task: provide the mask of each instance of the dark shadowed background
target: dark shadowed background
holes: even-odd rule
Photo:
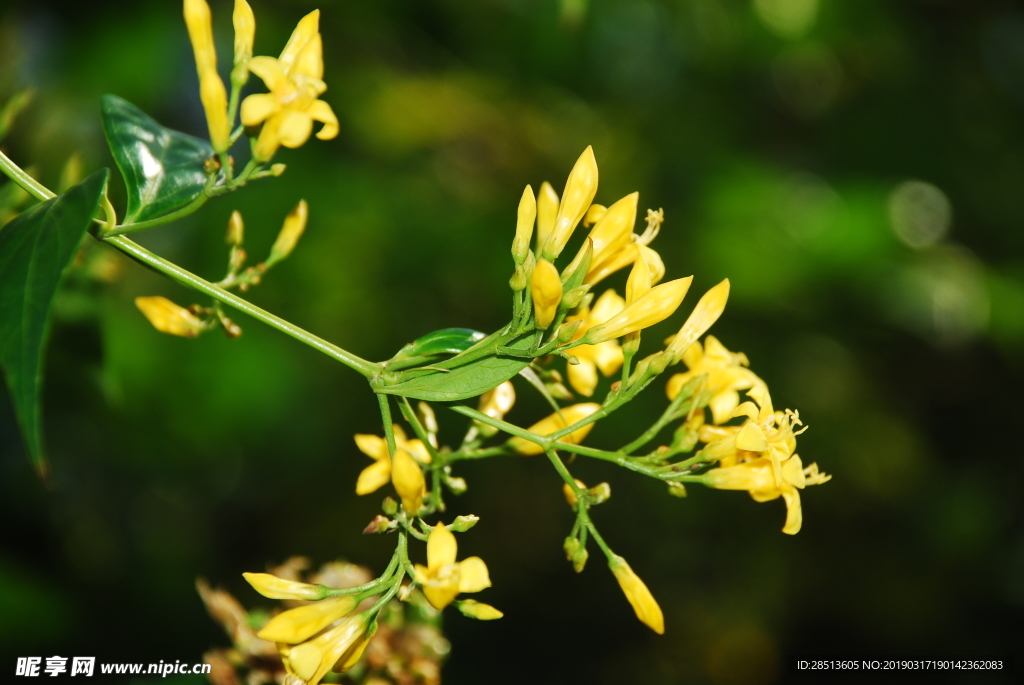
[[[255,1],[257,54],[277,54],[298,18],[320,6],[329,101],[342,122],[339,138],[278,154],[288,173],[209,204],[187,220],[138,235],[143,245],[211,279],[223,274],[225,222],[234,208],[245,215],[249,252],[263,255],[296,200],[308,200],[311,223],[295,254],[246,297],[365,358],[381,360],[426,331],[456,325],[492,332],[509,319],[510,242],[522,188],[548,179],[560,190],[575,158],[592,143],[600,169],[599,203],[639,189],[641,207],[664,208],[667,221],[656,243],[672,279],[694,273],[696,293],[729,276],[733,285],[729,307],[713,332],[731,349],[745,351],[779,406],[797,408],[810,427],[798,450],[835,478],[803,493],[805,525],[797,537],[782,535],[782,501],[757,505],[746,494],[691,488],[688,499],[669,498],[660,484],[598,463],[575,464],[586,482],[611,481],[613,498],[593,511],[598,527],[650,587],[666,612],[667,634],[659,638],[639,623],[598,557],[577,577],[560,550],[573,519],[552,469],[537,457],[460,464],[471,489],[449,505],[483,520],[459,540],[461,553],[485,558],[495,587],[477,597],[506,611],[503,620],[479,625],[449,610],[445,628],[454,645],[444,673],[446,683],[769,683],[786,681],[795,658],[826,655],[1013,656],[1024,638],[1024,401],[1024,10],[1010,1],[624,0]],[[137,295],[163,295],[188,305],[192,294],[118,256],[116,280],[104,285],[72,277],[60,296],[47,359],[45,426],[52,459],[52,490],[43,489],[24,455],[6,393],[0,399],[0,635],[6,671],[18,655],[95,655],[110,661],[191,661],[227,639],[207,615],[192,586],[199,574],[259,605],[239,575],[301,553],[319,562],[341,557],[382,571],[393,540],[360,535],[384,494],[356,498],[353,483],[368,460],[355,449],[352,433],[380,431],[376,403],[361,376],[240,314],[243,338],[177,339],[154,332],[132,304]],[[78,151],[88,170],[112,164],[98,119],[100,94],[120,94],[171,128],[206,135],[191,52],[178,1],[85,3],[6,0],[0,13],[0,100],[27,86],[37,94],[5,143],[7,153],[53,187],[68,155]],[[614,448],[665,406],[657,385],[593,432],[588,445]],[[223,66],[231,59],[230,2],[211,0]],[[524,385],[511,419],[527,425],[547,412]],[[439,408],[443,441],[460,439],[464,420]],[[682,314],[646,337],[648,346],[680,324]]]

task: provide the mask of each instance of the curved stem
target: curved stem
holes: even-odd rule
[[[0,151],[0,169],[13,181],[24,190],[34,197],[40,200],[47,200],[57,196],[56,194],[38,182]]]
[[[365,377],[370,377],[381,370],[377,364],[361,358],[293,324],[284,320],[152,253],[126,237],[117,236],[103,240],[143,264],[165,275],[179,283],[205,294],[250,316],[314,348],[353,369]]]

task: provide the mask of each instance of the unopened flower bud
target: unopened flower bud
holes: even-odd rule
[[[526,270],[522,264],[517,264],[513,274],[509,281],[509,285],[513,292],[519,292],[525,289],[527,284],[527,275]]]
[[[568,483],[564,483],[562,487],[564,496],[569,507],[576,507],[578,503],[578,500],[574,490]],[[586,485],[580,479],[573,479],[577,487],[582,490],[586,490]]]
[[[575,573],[581,573],[584,569],[589,557],[589,553],[586,548],[587,547],[581,545],[573,553],[571,560]]]
[[[315,585],[288,580],[266,573],[243,573],[243,578],[258,592],[269,599],[290,600],[306,600],[313,601],[320,600],[324,595],[325,588],[320,585]]]
[[[678,333],[666,349],[666,354],[674,363],[678,361],[689,346],[707,331],[714,324],[724,311],[730,290],[730,280],[725,279],[704,294]]]
[[[235,339],[239,337],[244,333],[241,327],[226,316],[220,317],[220,322],[227,336],[232,339]]]
[[[169,334],[185,337],[195,337],[204,330],[203,322],[186,309],[179,306],[166,298],[157,296],[137,297],[134,302],[138,308],[158,331]]]
[[[588,146],[577,161],[569,175],[559,206],[553,229],[541,249],[543,258],[550,261],[557,258],[592,202],[598,186],[598,170],[592,147]]]
[[[531,293],[534,306],[536,326],[541,329],[545,329],[551,324],[562,296],[562,283],[556,267],[549,261],[545,259],[540,259],[535,267],[531,280]]]
[[[287,165],[283,163],[276,163],[270,166],[270,172],[272,176],[279,177],[286,171]]]
[[[590,329],[586,336],[587,343],[594,344],[620,337],[628,333],[646,328],[663,320],[675,312],[685,296],[693,276],[675,280],[656,286],[610,319]]]
[[[452,477],[449,475],[445,475],[444,480],[445,484],[450,489],[453,494],[458,495],[463,494],[468,488],[466,480],[461,477]]]
[[[578,538],[569,536],[565,539],[563,545],[567,560],[571,561],[580,544]]]
[[[301,200],[294,209],[288,214],[266,261],[268,267],[284,259],[291,253],[305,229],[308,217],[308,206],[305,200]]]
[[[478,620],[494,620],[503,617],[503,612],[487,604],[471,600],[462,600],[456,603],[458,608],[463,615]]]
[[[446,526],[451,532],[465,532],[474,527],[479,520],[479,517],[474,515],[460,515],[450,524]]]
[[[580,306],[583,300],[589,292],[591,286],[583,285],[568,291],[563,296],[562,301],[567,309],[574,309]]]
[[[248,70],[247,65],[249,60],[252,56],[255,30],[255,19],[251,8],[245,0],[235,0],[233,16],[234,38],[234,62],[235,68],[232,73],[232,80],[240,85],[244,85],[248,78]]]
[[[392,482],[402,501],[403,508],[411,516],[416,516],[421,507],[426,490],[425,479],[421,468],[414,458],[403,449],[398,449],[392,457]]]
[[[606,482],[602,482],[595,486],[589,490],[592,504],[600,504],[608,500],[611,495],[610,485]]]
[[[240,212],[234,210],[231,215],[228,222],[228,226],[226,236],[226,243],[231,246],[238,246],[242,245],[244,238],[244,223]]]
[[[358,604],[357,597],[353,595],[328,598],[315,603],[287,610],[274,616],[257,634],[259,638],[272,642],[288,644],[298,644],[305,641],[331,624],[353,612]]]
[[[625,560],[621,556],[613,555],[609,562],[609,566],[629,602],[632,606],[639,620],[659,634],[664,634],[664,621],[661,609],[644,583],[633,571]]]
[[[546,180],[540,187],[537,200],[537,231],[536,250],[538,255],[553,230],[558,212],[560,200],[558,194]]]
[[[386,517],[381,515],[376,515],[363,530],[363,534],[373,534],[386,532],[390,527],[391,520]]]
[[[545,383],[545,387],[554,399],[565,401],[570,401],[574,399],[574,395],[567,389],[563,383],[559,382],[550,382]]]
[[[555,339],[558,344],[562,344],[570,342],[578,330],[584,322],[580,319],[564,323],[558,327]]]
[[[537,213],[537,203],[531,186],[527,185],[523,193],[518,210],[516,234],[512,246],[512,253],[514,261],[518,265],[525,261],[530,245]]]
[[[387,515],[392,516],[396,513],[398,508],[397,502],[393,497],[388,496],[383,500],[382,507],[383,512]]]
[[[667,483],[668,487],[668,491],[671,496],[682,498],[687,497],[687,492],[683,483],[671,481]]]

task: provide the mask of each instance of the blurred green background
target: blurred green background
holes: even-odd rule
[[[1024,339],[1024,10],[1009,1],[625,0],[385,0],[374,2],[256,0],[256,54],[277,54],[298,18],[320,6],[329,101],[342,122],[340,137],[278,154],[288,173],[211,203],[186,221],[140,234],[138,242],[206,277],[220,278],[225,263],[224,228],[233,208],[244,213],[249,254],[263,255],[297,199],[309,201],[311,221],[297,252],[247,298],[362,356],[381,360],[426,331],[456,325],[491,331],[507,322],[515,209],[524,184],[550,180],[559,191],[579,152],[592,143],[602,175],[596,200],[606,204],[639,189],[642,207],[665,208],[666,223],[656,243],[672,279],[694,273],[696,293],[728,276],[734,285],[728,309],[713,331],[730,349],[745,351],[779,406],[798,408],[809,427],[798,452],[835,476],[831,483],[803,491],[805,526],[797,537],[782,535],[782,501],[758,505],[743,493],[691,489],[688,500],[669,498],[661,485],[598,463],[576,462],[573,470],[588,483],[610,480],[614,497],[593,513],[607,540],[645,580],[666,612],[667,634],[659,638],[639,623],[598,557],[577,577],[560,547],[573,521],[555,473],[537,457],[459,465],[471,488],[449,508],[483,519],[459,547],[488,561],[494,586],[478,598],[506,610],[504,620],[480,625],[449,611],[445,629],[454,646],[443,675],[447,683],[784,683],[795,657],[831,655],[1012,656],[1024,639],[1023,425]],[[355,449],[352,433],[380,431],[376,403],[361,377],[316,352],[239,315],[243,338],[178,339],[156,333],[132,305],[137,295],[164,295],[188,305],[192,294],[118,256],[119,277],[105,286],[73,276],[60,297],[47,360],[45,426],[52,459],[52,490],[43,489],[24,455],[6,393],[0,400],[0,637],[6,670],[18,655],[96,655],[108,661],[192,660],[228,640],[207,616],[192,586],[198,574],[259,605],[239,575],[301,553],[320,563],[340,556],[382,571],[393,540],[360,535],[382,497],[353,495],[356,474],[370,462]],[[37,95],[4,144],[8,154],[53,186],[68,155],[78,151],[87,169],[113,165],[99,123],[99,95],[117,93],[172,128],[205,136],[192,57],[178,1],[85,3],[7,0],[0,12],[0,99],[31,86]],[[638,433],[666,402],[655,387],[594,431],[587,444],[612,448]],[[211,0],[223,67],[231,59],[230,2]],[[547,412],[524,384],[511,420],[527,425]],[[464,420],[439,408],[443,442],[461,438]],[[682,313],[646,337],[648,350],[682,321]]]

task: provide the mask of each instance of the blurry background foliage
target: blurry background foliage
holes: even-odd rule
[[[1024,545],[1020,432],[1024,401],[1024,11],[1014,2],[753,0],[384,0],[370,3],[320,0],[329,101],[343,122],[341,136],[278,155],[290,167],[283,178],[212,202],[196,216],[140,235],[141,243],[203,275],[221,276],[228,213],[243,211],[250,254],[264,254],[287,211],[303,196],[310,205],[310,227],[293,257],[249,298],[369,359],[384,359],[419,334],[450,325],[492,331],[509,318],[510,247],[521,188],[549,178],[559,189],[579,151],[593,143],[601,171],[599,203],[639,189],[642,207],[664,207],[667,221],[657,243],[671,278],[694,273],[698,292],[728,275],[733,299],[713,331],[729,348],[746,351],[779,407],[796,407],[811,427],[798,450],[836,477],[804,496],[805,528],[795,539],[779,533],[784,509],[732,493],[692,489],[688,500],[666,497],[661,485],[586,462],[575,468],[588,483],[611,478],[614,497],[593,513],[606,537],[647,582],[666,611],[667,635],[659,638],[634,619],[610,575],[595,567],[576,577],[560,550],[572,518],[550,465],[530,457],[459,465],[471,488],[450,506],[483,519],[459,546],[486,559],[495,585],[488,600],[506,611],[505,619],[481,627],[450,611],[445,629],[454,646],[444,674],[448,683],[771,683],[797,654],[1012,654],[1024,638]],[[239,575],[301,552],[320,562],[342,556],[380,571],[392,541],[359,535],[380,501],[352,493],[365,462],[351,435],[380,430],[376,404],[362,378],[320,354],[240,316],[244,337],[185,340],[157,334],[132,305],[134,296],[162,294],[188,305],[190,293],[110,252],[91,278],[77,271],[62,291],[47,360],[45,427],[52,457],[53,491],[44,491],[23,453],[6,394],[0,400],[0,636],[6,669],[16,655],[96,655],[113,661],[191,660],[227,640],[204,612],[192,582],[201,574],[259,606]],[[99,124],[99,95],[116,92],[173,129],[206,134],[180,1],[76,3],[8,0],[0,13],[0,100],[30,86],[36,93],[3,146],[53,187],[69,155],[78,152],[86,170],[111,163]],[[310,0],[257,0],[257,55],[281,45]],[[602,423],[587,443],[610,447],[666,402],[656,389]],[[223,65],[230,62],[230,4],[212,1]],[[511,420],[526,426],[547,410],[523,387]],[[464,422],[441,409],[442,439],[457,440]],[[679,322],[645,337],[649,346]]]

